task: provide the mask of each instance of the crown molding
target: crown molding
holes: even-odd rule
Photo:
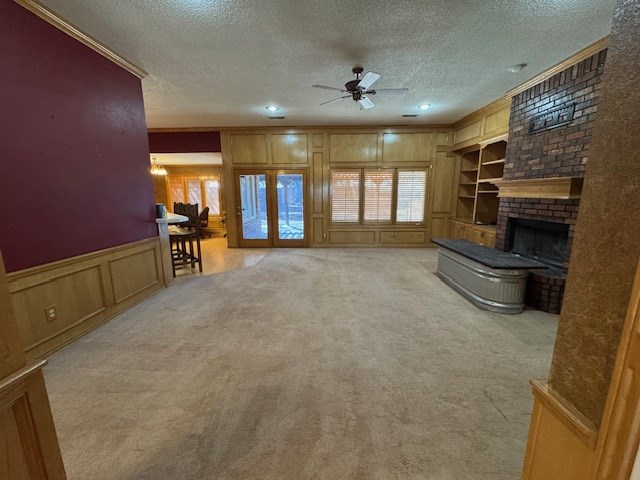
[[[506,96],[511,98],[536,85],[543,82],[551,77],[597,53],[606,48],[610,42],[610,37],[607,36],[590,45],[552,67],[544,71],[520,85],[506,92]]]
[[[141,79],[145,78],[148,74],[147,72],[122,57],[104,45],[94,38],[84,32],[53,11],[36,0],[13,0],[18,4],[30,11],[48,23],[62,31],[126,70]]]

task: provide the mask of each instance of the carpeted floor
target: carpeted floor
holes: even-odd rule
[[[519,478],[532,400],[528,379],[547,376],[558,317],[532,310],[510,317],[478,310],[435,277],[437,251],[419,249],[284,249],[271,251],[254,266],[213,275],[186,277],[49,358],[45,374],[69,480],[168,480],[179,479],[359,480],[363,479],[504,480]]]

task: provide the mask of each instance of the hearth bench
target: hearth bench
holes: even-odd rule
[[[514,314],[523,312],[527,278],[531,269],[544,269],[549,268],[542,263],[514,254],[485,247],[467,240],[455,239],[431,239],[439,246],[437,275],[446,283],[480,308],[500,313]]]

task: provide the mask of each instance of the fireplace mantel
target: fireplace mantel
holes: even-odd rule
[[[583,177],[553,177],[551,178],[521,179],[515,180],[499,180],[495,182],[499,189],[498,197],[525,198],[573,199],[580,199],[583,183]]]

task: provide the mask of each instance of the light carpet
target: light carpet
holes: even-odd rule
[[[45,375],[69,480],[277,479],[362,480],[367,479],[500,480],[519,479],[532,402],[528,380],[547,376],[558,317],[531,310],[510,317],[477,309],[436,278],[436,250],[412,249],[288,249],[272,251],[253,267],[207,276],[182,277],[172,285],[50,357]]]

